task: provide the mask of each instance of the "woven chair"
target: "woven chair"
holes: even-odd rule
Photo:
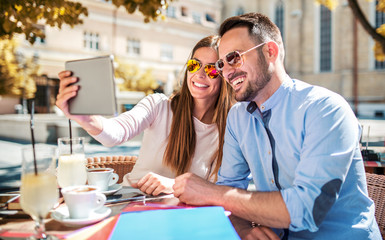
[[[374,202],[375,206],[375,216],[381,232],[383,240],[384,238],[385,240],[385,175],[381,175],[369,173],[366,173],[367,184],[369,196]]]
[[[119,174],[119,179],[118,183],[121,183],[123,180],[123,176],[128,173],[132,171],[134,165],[135,165],[137,158],[137,156],[107,156],[103,157],[91,157],[87,158],[87,163],[86,167],[89,168],[113,168],[115,173]]]

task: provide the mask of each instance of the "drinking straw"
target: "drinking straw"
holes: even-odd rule
[[[370,124],[368,127],[367,139],[366,146],[366,150],[368,150],[369,139],[370,129]]]
[[[71,119],[69,119],[69,130],[70,144],[70,154],[72,155],[73,152],[72,147],[72,132]]]
[[[32,98],[31,103],[32,101],[31,106],[32,104],[31,108],[30,121],[31,139],[33,152],[34,168],[35,175],[37,175],[38,174],[37,169],[36,155],[35,146],[34,129],[34,98],[33,100]]]

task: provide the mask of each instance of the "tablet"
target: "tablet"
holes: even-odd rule
[[[114,72],[113,63],[113,56],[102,56],[102,57],[74,60],[65,62],[65,69],[71,71],[73,76],[78,77],[78,82],[75,84],[80,86],[76,97],[69,100],[69,112],[73,115],[117,115],[117,108],[115,90]]]

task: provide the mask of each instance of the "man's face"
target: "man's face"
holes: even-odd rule
[[[233,87],[235,94],[236,101],[255,101],[259,94],[263,93],[265,87],[271,79],[271,75],[268,71],[268,65],[263,54],[258,54],[258,48],[242,55],[243,61],[243,65],[238,68],[230,67],[226,61],[225,62],[222,73],[228,83]],[[224,59],[229,52],[236,51],[240,53],[248,50],[256,45],[250,38],[246,26],[232,29],[225,33],[221,39],[219,47],[219,58]],[[262,48],[266,46],[261,46]]]

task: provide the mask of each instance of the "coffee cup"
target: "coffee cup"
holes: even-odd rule
[[[77,186],[72,186],[64,188],[61,191],[64,197],[65,202],[68,208],[70,217],[72,219],[84,219],[89,217],[92,211],[96,210],[102,207],[106,200],[106,196],[100,192],[100,190],[97,186],[83,185]]]
[[[115,184],[116,184],[119,179],[119,178],[118,174],[114,173],[114,169],[110,168],[91,168],[87,170],[87,175],[88,183],[89,185],[93,185],[99,187],[101,191],[106,191],[110,188],[109,187]]]

